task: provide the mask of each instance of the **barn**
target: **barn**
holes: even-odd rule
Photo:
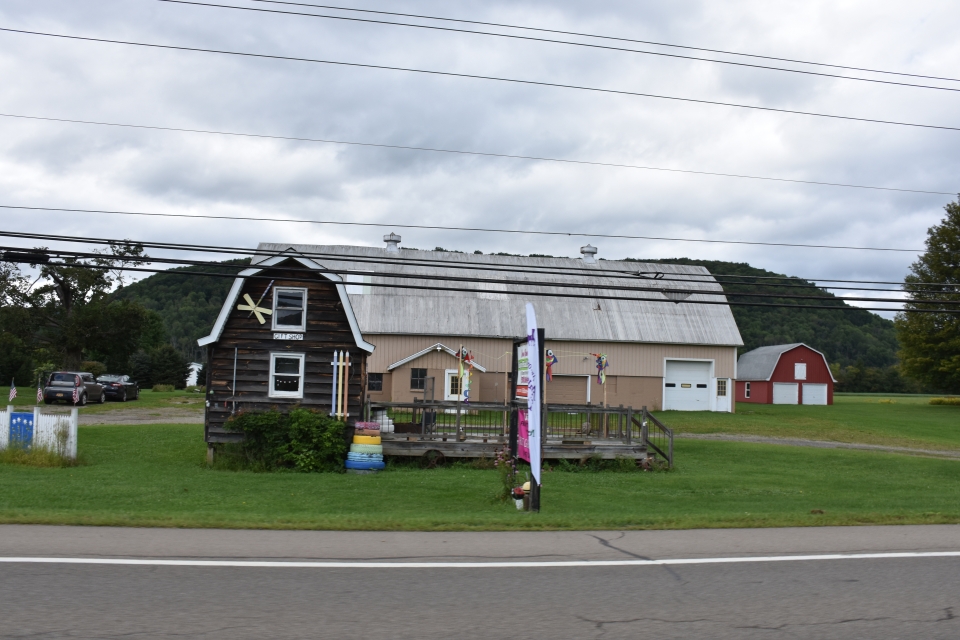
[[[834,379],[825,356],[820,352],[802,343],[760,347],[739,356],[737,368],[736,401],[745,403],[828,405],[833,404]]]
[[[343,276],[349,301],[364,341],[377,347],[367,361],[366,395],[367,401],[403,403],[426,400],[447,401],[468,400],[473,402],[506,403],[511,383],[513,340],[526,334],[524,304],[533,301],[552,361],[544,392],[548,404],[625,406],[633,408],[732,411],[737,348],[743,343],[721,287],[704,267],[597,259],[596,247],[583,246],[580,258],[498,255],[399,248],[401,237],[392,233],[384,237],[385,246],[259,244],[254,262],[287,250],[302,255]],[[457,353],[470,354],[469,390],[461,387]],[[606,367],[598,380],[597,361],[602,354]],[[624,291],[624,287],[642,287],[641,291]]]
[[[287,409],[297,406],[319,410],[339,418],[350,424],[361,418],[367,357],[375,347],[363,340],[346,288],[340,276],[327,272],[320,264],[294,251],[282,251],[258,261],[256,265],[241,272],[234,282],[211,333],[197,342],[207,351],[206,383],[205,438],[208,443],[232,442],[242,437],[224,425],[232,415],[241,410]]]

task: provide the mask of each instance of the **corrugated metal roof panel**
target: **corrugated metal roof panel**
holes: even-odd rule
[[[741,355],[737,363],[737,374],[738,380],[769,380],[773,373],[781,355],[790,350],[802,345],[802,343],[793,343],[789,344],[760,347]]]
[[[326,267],[338,271],[387,271],[401,275],[437,275],[472,278],[507,279],[521,284],[463,282],[441,283],[471,291],[438,291],[364,286],[364,293],[350,293],[350,300],[363,334],[419,334],[499,337],[513,337],[525,334],[524,303],[533,301],[539,321],[551,339],[595,341],[614,341],[739,346],[743,343],[729,306],[669,302],[661,292],[626,292],[604,289],[603,285],[635,285],[660,289],[694,289],[706,292],[723,291],[705,267],[605,260],[589,266],[578,259],[463,254],[448,252],[406,250],[389,254],[384,249],[373,247],[302,245],[261,243],[258,251],[275,252],[291,249],[305,254]],[[618,295],[619,299],[558,298],[513,293],[518,285],[532,293],[571,292],[558,286],[522,285],[532,282],[588,284],[592,287],[572,291],[583,294]],[[602,275],[614,271],[658,271],[686,282],[666,282],[649,279],[627,279]],[[441,260],[448,264],[433,266],[421,264],[382,265],[353,261],[348,258],[416,260]],[[437,285],[432,280],[368,277],[370,284],[386,282],[416,285]],[[540,268],[538,274],[501,271],[496,268]],[[687,300],[718,300],[717,296],[692,295]],[[479,271],[468,267],[485,266],[492,271]],[[583,274],[561,269],[583,269]]]

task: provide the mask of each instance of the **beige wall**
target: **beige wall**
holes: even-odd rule
[[[715,377],[735,378],[736,346],[701,346],[641,343],[609,343],[554,341],[547,339],[545,347],[553,350],[559,361],[553,368],[554,374],[596,374],[594,353],[606,353],[609,364],[607,375],[614,376],[664,377],[664,358],[683,358],[715,360]],[[386,372],[388,366],[438,342],[456,350],[462,343],[472,352],[477,362],[491,373],[509,371],[512,363],[511,349],[513,340],[489,338],[470,338],[427,336],[365,335],[365,339],[376,346],[376,350],[367,360],[370,372]],[[456,368],[456,359],[445,351],[429,353],[406,365],[432,369]],[[395,393],[409,387],[409,371],[404,380],[398,373]]]

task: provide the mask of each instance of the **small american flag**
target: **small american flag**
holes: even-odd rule
[[[11,402],[17,397],[17,390],[15,384],[15,380],[12,379],[9,393],[9,397],[8,401]]]
[[[43,387],[42,383],[39,379],[38,381],[37,394],[37,404],[38,404],[42,403],[44,399],[43,394]]]
[[[75,380],[75,386],[73,392],[72,398],[73,404],[77,404],[79,401],[80,389],[79,385],[82,384],[78,375]]]

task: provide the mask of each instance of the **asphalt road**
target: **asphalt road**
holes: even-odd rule
[[[0,637],[7,638],[323,638],[947,638],[960,638],[960,557],[874,557],[749,561],[753,559],[803,555],[960,552],[960,526],[929,526],[637,532],[427,533],[232,531],[1,526],[0,531]],[[261,562],[339,562],[351,566],[262,566]],[[687,559],[690,563],[657,565],[589,564],[635,562],[646,559]],[[106,559],[138,560],[147,564],[88,564]],[[157,564],[169,560],[186,562],[185,567]],[[404,566],[365,567],[371,561]],[[210,559],[224,566],[194,566]],[[579,566],[544,565],[573,561]],[[472,566],[493,562],[509,566]],[[250,561],[253,566],[225,566]]]

